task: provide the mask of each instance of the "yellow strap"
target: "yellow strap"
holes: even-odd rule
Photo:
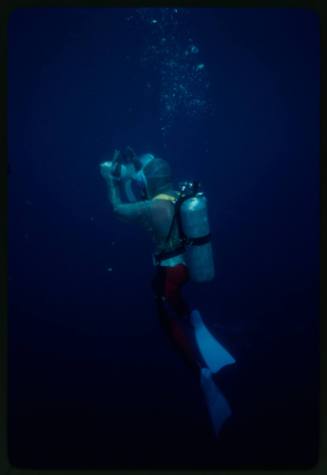
[[[162,193],[162,194],[157,195],[153,198],[154,200],[158,199],[165,200],[169,201],[174,202],[176,201],[176,197],[166,194]]]

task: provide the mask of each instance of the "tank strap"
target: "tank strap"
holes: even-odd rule
[[[210,233],[206,235],[201,237],[195,238],[190,238],[187,242],[188,245],[195,246],[200,246],[205,244],[211,241],[211,235]]]
[[[178,256],[183,255],[183,254],[185,251],[185,247],[183,246],[178,246],[176,249],[168,251],[163,251],[158,254],[155,254],[153,257],[156,264],[160,264],[161,261],[164,260]]]

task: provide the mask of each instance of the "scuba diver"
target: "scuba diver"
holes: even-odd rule
[[[225,366],[236,362],[230,354],[207,329],[198,310],[191,308],[182,296],[182,288],[188,281],[205,282],[212,280],[214,276],[214,267],[207,209],[207,201],[198,182],[183,182],[176,191],[172,183],[171,169],[167,161],[148,153],[138,157],[131,148],[127,147],[123,152],[115,150],[112,160],[100,163],[100,171],[107,184],[108,197],[114,214],[123,221],[138,223],[146,230],[152,233],[155,247],[153,258],[155,273],[152,283],[160,324],[175,348],[200,380],[207,405],[214,433],[218,435],[225,421],[231,414],[231,410],[213,377]]]

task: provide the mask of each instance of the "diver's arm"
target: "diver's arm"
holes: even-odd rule
[[[107,180],[108,197],[109,201],[111,204],[114,212],[117,207],[122,203],[120,195],[119,184],[119,182],[110,175],[108,175]]]
[[[114,214],[119,218],[130,221],[133,221],[143,217],[150,204],[149,202],[141,201],[134,203],[126,204],[121,201],[119,186],[119,182],[110,175],[107,180],[108,188],[108,197],[112,207]]]
[[[120,195],[119,183],[121,179],[121,175],[122,167],[117,158],[120,152],[115,151],[113,160],[110,162],[105,162],[100,165],[101,174],[106,181],[107,187],[108,198],[114,212],[116,212],[116,210],[122,203]]]

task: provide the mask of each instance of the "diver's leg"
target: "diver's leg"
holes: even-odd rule
[[[156,297],[157,309],[160,323],[164,331],[170,339],[174,347],[183,358],[187,365],[198,374],[201,366],[195,346],[192,342],[192,332],[187,322],[189,314],[189,307],[182,297],[180,290],[182,285],[187,281],[187,274],[184,269],[179,268],[172,271],[175,268],[159,267],[153,285]]]
[[[178,318],[183,320],[188,321],[190,316],[191,310],[188,304],[184,298],[182,294],[182,287],[188,282],[189,278],[188,270],[186,266],[182,264],[179,264],[174,267],[170,267],[166,268],[166,277],[164,283],[164,294],[166,298],[178,317]]]
[[[218,436],[224,423],[231,416],[231,410],[227,401],[218,386],[212,378],[213,374],[206,366],[201,355],[191,343],[191,339],[186,330],[190,328],[189,322],[190,312],[189,308],[182,296],[181,289],[188,279],[187,269],[180,268],[159,268],[157,275],[153,282],[156,298],[158,313],[161,324],[164,330],[168,335],[176,350],[180,353],[187,364],[196,374],[200,378],[200,382],[207,405],[208,411],[212,426],[215,435]]]

